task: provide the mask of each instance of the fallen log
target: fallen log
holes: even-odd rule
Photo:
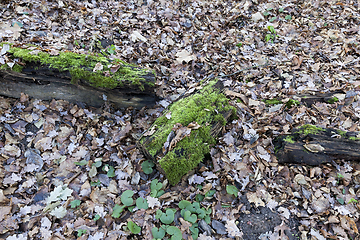
[[[46,50],[41,50],[36,47],[29,47],[25,48],[12,46],[8,44],[2,44],[2,48],[1,55],[5,56],[6,62],[0,63],[0,95],[11,97],[19,98],[22,92],[34,98],[46,100],[57,99],[61,99],[73,102],[81,102],[96,107],[103,106],[105,98],[117,108],[130,107],[140,108],[147,105],[148,106],[155,104],[156,98],[154,90],[155,82],[155,74],[151,71],[127,64],[119,59],[111,59],[102,55],[98,56],[68,52],[61,52]]]
[[[357,132],[348,132],[327,128],[322,128],[307,124],[299,128],[293,130],[291,134],[278,136],[273,142],[274,144],[275,154],[279,163],[291,163],[313,165],[317,165],[330,162],[337,159],[360,161],[360,134]]]
[[[235,108],[229,105],[227,98],[221,92],[223,88],[222,82],[218,81],[211,81],[206,84],[197,88],[194,92],[184,95],[184,97],[170,105],[163,113],[141,137],[137,144],[147,158],[152,159],[155,163],[159,171],[164,174],[172,185],[178,184],[182,177],[195,168],[204,158],[205,154],[209,153],[211,146],[216,143],[216,137],[227,122],[235,113]]]

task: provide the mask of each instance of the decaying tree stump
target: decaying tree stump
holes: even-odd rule
[[[293,163],[313,165],[318,165],[324,163],[330,162],[337,159],[360,161],[360,134],[355,132],[348,132],[327,128],[323,128],[310,125],[305,125],[297,129],[294,129],[290,135],[282,135],[278,137],[273,141],[275,149],[275,154],[277,157],[279,163]]]
[[[18,98],[23,92],[31,97],[44,100],[61,99],[73,102],[81,102],[96,107],[102,106],[105,98],[117,108],[130,107],[140,108],[147,105],[148,106],[155,104],[156,98],[154,90],[155,82],[155,76],[153,72],[130,65],[129,65],[118,59],[110,59],[102,55],[99,56],[73,53],[74,52],[55,52],[40,50],[35,47],[21,48],[2,44],[2,48],[7,46],[6,55],[7,62],[4,64],[0,64],[0,95]]]
[[[221,92],[223,86],[221,82],[213,81],[201,86],[196,89],[196,90],[170,105],[154,123],[143,135],[137,144],[147,158],[152,159],[161,173],[165,174],[170,183],[174,185],[178,183],[182,177],[195,168],[204,159],[204,155],[209,153],[211,145],[215,144],[215,139],[223,127],[235,112],[235,108],[229,105],[227,98]]]

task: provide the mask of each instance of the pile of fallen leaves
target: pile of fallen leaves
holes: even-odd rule
[[[106,105],[103,109],[95,109],[58,100],[47,102],[28,98],[25,94],[19,99],[0,98],[0,237],[7,239],[194,239],[359,239],[360,162],[346,162],[339,159],[333,163],[313,167],[289,164],[279,165],[274,155],[272,140],[280,134],[287,134],[294,128],[306,123],[348,131],[360,131],[359,28],[359,1],[262,1],[258,0],[228,1],[155,1],[151,0],[107,1],[78,1],[68,0],[46,1],[18,1],[2,2],[0,6],[0,41],[38,45],[44,48],[80,52],[107,52],[117,58],[155,70],[158,76],[156,94],[163,99],[155,106],[138,110],[129,108],[114,111]],[[194,88],[202,79],[218,77],[229,90],[225,93],[237,110],[238,119],[224,127],[221,137],[203,163],[180,184],[170,187],[166,180],[135,146],[136,141],[169,104],[174,101],[186,90]],[[341,91],[337,103],[318,102],[309,106],[303,103],[286,106],[290,99],[298,101],[301,94],[314,94]],[[0,51],[0,63],[12,65],[5,56],[5,51]]]

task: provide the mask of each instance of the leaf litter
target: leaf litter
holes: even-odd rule
[[[1,3],[0,40],[22,45],[29,44],[46,49],[55,55],[61,50],[102,53],[157,71],[157,95],[162,98],[156,106],[138,111],[131,108],[114,111],[106,106],[102,109],[94,109],[58,100],[49,102],[31,99],[23,94],[19,100],[0,97],[0,234],[3,239],[35,239],[39,238],[84,239],[153,239],[155,227],[168,237],[181,238],[174,226],[181,230],[184,239],[355,239],[359,237],[360,162],[346,162],[339,159],[333,164],[325,164],[315,167],[295,165],[279,165],[274,155],[273,138],[303,124],[310,124],[347,131],[359,132],[360,106],[359,53],[359,3],[355,1],[217,1],[89,1],[63,0],[58,1],[5,1]],[[238,118],[224,127],[218,143],[212,147],[210,155],[186,180],[175,186],[167,186],[165,177],[155,169],[149,168],[145,174],[141,166],[146,159],[135,146],[136,141],[169,104],[204,79],[218,77],[227,88],[225,93],[237,110]],[[182,200],[199,203],[206,210],[211,210],[209,223],[199,218],[201,210],[191,209],[197,217],[195,225],[183,220],[178,204]],[[339,101],[285,106],[289,100],[301,100],[300,94],[328,93],[342,91],[337,97]],[[173,224],[165,225],[155,218],[157,209],[165,212],[170,208],[176,211]],[[176,126],[175,134],[166,147],[171,148],[194,127]],[[13,67],[15,63],[5,55],[8,47],[5,43],[0,50],[0,63]],[[151,196],[151,182],[158,178],[163,196]],[[237,196],[226,191],[227,185],[239,189]],[[141,209],[129,204],[141,196]],[[278,99],[282,104],[267,105],[265,100]],[[80,206],[70,208],[72,200],[81,200]],[[124,200],[129,206],[122,205],[121,195],[127,191],[128,195]],[[103,66],[99,63],[92,71],[100,70]],[[115,171],[115,178],[111,172],[111,166]]]

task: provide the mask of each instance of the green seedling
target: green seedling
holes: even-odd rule
[[[276,20],[278,18],[276,16],[272,17],[269,21],[270,22],[272,22]]]
[[[326,101],[329,103],[332,104],[339,101],[340,100],[336,97],[334,97]]]
[[[79,206],[80,206],[81,202],[81,201],[76,199],[76,200],[71,201],[70,204],[71,208],[75,208]]]
[[[116,51],[116,47],[112,44],[112,45],[108,47],[107,52],[112,55],[116,53],[115,49]]]
[[[290,15],[286,15],[285,18],[287,20],[291,20],[292,18],[292,16]]]
[[[355,203],[353,204],[358,203],[358,202],[359,201],[353,198],[351,198],[348,203],[350,204],[351,203]]]
[[[150,196],[153,197],[159,197],[165,193],[165,191],[163,190],[161,190],[163,186],[164,185],[157,180],[159,179],[155,179],[151,181],[150,188],[151,189]]]
[[[93,219],[95,221],[99,220],[100,219],[100,215],[98,214],[96,214]]]
[[[123,192],[121,196],[121,201],[125,206],[129,206],[133,205],[134,201],[132,198],[132,197],[134,194],[135,193],[131,190],[127,190]]]
[[[95,181],[97,182],[91,181],[90,185],[93,186],[100,186],[101,184],[100,180]]]
[[[171,224],[174,220],[175,213],[174,210],[170,209],[166,209],[166,212],[161,214],[160,219],[161,222],[165,224]]]
[[[289,108],[290,108],[296,105],[300,105],[300,102],[298,100],[288,99],[290,100],[286,103],[286,107]]]
[[[155,165],[152,161],[148,160],[143,162],[142,162],[141,166],[144,173],[147,174],[151,174],[153,172],[153,168]]]
[[[191,228],[190,226],[189,228],[191,232],[192,238],[195,240],[198,238],[199,234],[198,224],[197,223],[193,223],[195,224],[192,224]]]
[[[87,165],[88,161],[84,160],[82,160],[78,162],[74,162],[75,165],[82,166]]]
[[[265,38],[265,42],[267,42],[271,40],[272,44],[277,36],[278,38],[278,35],[277,35],[275,30],[273,26],[268,26],[267,28],[270,33],[266,34]]]
[[[187,212],[186,210],[183,216],[185,218],[183,219],[191,223],[195,223],[197,219],[197,217],[194,213],[193,215],[188,209]]]
[[[107,175],[109,178],[114,177],[116,176],[114,167],[113,166],[109,166],[109,168],[107,172]]]
[[[169,226],[166,231],[170,236],[171,234],[171,236],[170,240],[181,240],[182,238],[182,234],[179,228],[178,228],[174,226]]]
[[[227,193],[231,195],[235,195],[233,196],[238,197],[238,193],[239,191],[236,186],[232,185],[227,185],[226,188]]]
[[[345,203],[344,199],[342,198],[337,198],[337,201],[342,205],[346,204]]]
[[[95,159],[94,163],[91,165],[93,166],[97,167],[95,168],[101,167],[102,163],[102,158],[99,158]]]
[[[240,48],[241,46],[242,48],[242,43],[239,43],[235,45]]]
[[[117,204],[113,207],[113,212],[111,216],[115,218],[119,218],[121,213],[122,213],[125,207],[126,207],[125,205],[121,205],[121,206]]]
[[[148,209],[149,206],[148,205],[147,199],[145,199],[141,197],[140,196],[137,200],[136,198],[136,206],[140,209],[146,209],[144,210]]]
[[[164,238],[164,237],[166,233],[166,228],[164,228],[164,226],[159,227],[161,228],[153,227],[151,231],[152,231],[152,236],[156,239],[160,239]]]
[[[208,198],[209,199],[213,197],[216,192],[216,190],[210,190],[205,194],[205,198]]]
[[[129,221],[127,225],[128,229],[134,234],[136,234],[140,233],[141,229],[139,226],[132,221]]]
[[[77,236],[80,237],[84,234],[86,234],[87,230],[85,229],[81,229],[77,230]]]

